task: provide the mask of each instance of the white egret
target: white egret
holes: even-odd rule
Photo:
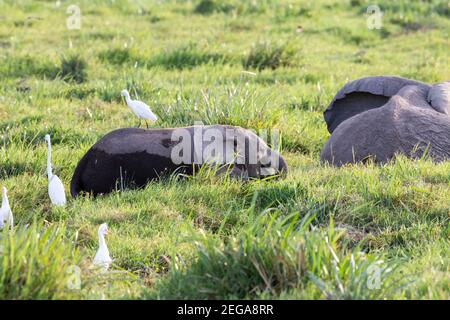
[[[52,173],[51,156],[51,145],[50,136],[46,133],[45,138],[46,142],[47,140],[48,148],[47,166],[48,184],[48,193],[51,201],[53,205],[60,206],[64,206],[66,203],[66,198],[65,193],[64,186],[59,177]]]
[[[148,129],[148,125],[147,121],[153,122],[157,121],[157,117],[150,109],[148,105],[140,101],[136,100],[132,100],[128,91],[124,89],[124,90],[121,91],[121,96],[125,97],[126,103],[131,109],[135,115],[139,118],[139,123],[138,127],[139,127],[141,123],[141,119],[143,119],[146,123]]]
[[[2,202],[0,210],[0,229],[1,229],[6,225],[10,225],[8,226],[12,229],[14,224],[12,211],[11,210],[8,199],[7,194],[7,190],[4,186],[2,189]]]
[[[107,271],[109,267],[112,262],[105,240],[105,235],[108,234],[108,228],[106,223],[104,223],[100,225],[98,229],[99,247],[93,260],[94,267],[95,266],[100,267],[103,271]]]

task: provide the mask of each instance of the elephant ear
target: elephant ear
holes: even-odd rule
[[[434,84],[429,91],[428,95],[427,100],[435,110],[439,112],[450,116],[450,81]]]
[[[345,120],[365,111],[383,106],[394,95],[404,86],[411,85],[423,84],[423,83],[399,77],[385,76],[375,76],[362,78],[349,82],[342,88],[337,93],[324,113],[324,117],[329,132],[332,133],[337,126]]]

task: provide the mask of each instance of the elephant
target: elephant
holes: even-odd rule
[[[351,163],[364,162],[370,159],[378,163],[385,163],[392,159],[396,154],[402,154],[412,158],[418,158],[426,154],[434,161],[438,162],[450,159],[450,81],[443,82],[432,85],[412,80],[395,77],[367,77],[350,82],[340,90],[324,113],[324,117],[331,135],[321,151],[321,161],[339,166]]]
[[[142,187],[152,180],[168,174],[178,174],[191,175],[203,165],[215,167],[217,174],[228,173],[232,178],[246,179],[259,179],[272,176],[282,176],[287,174],[288,167],[283,157],[273,150],[259,137],[253,132],[240,127],[221,125],[195,125],[189,127],[158,129],[148,129],[126,128],[115,130],[107,134],[91,147],[79,162],[74,172],[70,187],[71,195],[76,198],[82,192],[91,194],[95,196],[109,193],[120,187]]]
[[[324,112],[324,118],[329,132],[332,133],[339,124],[355,115],[371,109],[377,108],[386,104],[390,98],[398,92],[403,87],[409,85],[417,85],[421,86],[426,84],[421,82],[394,76],[377,76],[375,77],[366,77],[351,81],[346,84],[340,89]]]

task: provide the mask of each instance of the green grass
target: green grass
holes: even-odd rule
[[[0,242],[1,253],[0,268],[0,293],[3,299],[47,299],[57,297],[63,297],[68,294],[66,284],[69,280],[67,271],[70,266],[79,264],[81,260],[78,251],[65,236],[64,228],[59,226],[46,227],[41,223],[34,223],[28,227],[21,226],[13,232],[9,233],[6,229],[2,231]]]
[[[69,56],[71,57],[61,59],[60,75],[63,80],[69,82],[71,81],[79,83],[85,82],[87,80],[87,76],[86,69],[87,65],[84,59],[79,57],[75,55]]]
[[[277,46],[270,43],[259,43],[254,45],[251,50],[247,57],[244,58],[243,63],[243,67],[247,69],[256,69],[260,71],[264,69],[270,69],[274,70],[281,67],[291,67],[295,65],[296,57],[296,50],[292,48],[285,44]]]
[[[286,217],[280,212],[259,216],[255,223],[235,237],[228,237],[226,241],[204,236],[198,241],[195,262],[188,266],[175,260],[168,280],[162,281],[157,291],[157,295],[164,298],[181,299],[213,299],[271,297],[281,295],[298,295],[303,298],[320,298],[324,296],[329,299],[379,299],[393,294],[402,283],[393,283],[394,279],[391,275],[397,268],[393,265],[387,265],[375,256],[362,253],[357,248],[349,249],[347,240],[341,239],[343,231],[336,232],[332,222],[326,230],[313,228],[311,224],[316,216],[306,215],[299,221],[297,212]],[[370,290],[370,282],[374,275],[370,268],[380,265],[379,276],[384,279],[376,290]]]
[[[378,1],[384,13],[382,30],[367,30],[365,13],[370,1],[273,1],[125,1],[77,1],[82,13],[81,30],[66,29],[66,2],[57,7],[53,1],[0,1],[0,182],[7,187],[17,228],[13,233],[1,232],[0,299],[159,298],[390,299],[450,299],[450,162],[435,164],[426,159],[414,161],[401,157],[386,165],[365,164],[335,168],[319,163],[319,153],[328,136],[322,112],[345,81],[368,75],[393,74],[433,83],[450,79],[448,54],[450,29],[448,1]],[[278,129],[282,135],[282,153],[289,164],[289,176],[281,180],[238,182],[204,172],[187,179],[170,178],[150,183],[145,189],[118,192],[95,199],[70,199],[66,208],[51,208],[47,194],[45,133],[52,134],[54,169],[68,188],[76,163],[94,142],[112,129],[136,125],[136,120],[121,100],[120,91],[125,88],[149,104],[160,119],[155,127],[187,126],[199,120],[206,124],[231,124],[253,129]],[[111,228],[107,240],[114,264],[108,274],[100,274],[90,267],[97,245],[97,227],[105,221]],[[81,269],[81,288],[73,290],[68,287],[75,265]],[[380,272],[380,287],[370,289],[376,270]]]

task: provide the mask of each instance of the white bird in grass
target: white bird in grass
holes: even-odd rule
[[[104,223],[99,226],[98,233],[99,243],[99,247],[93,260],[93,262],[94,266],[99,267],[104,271],[107,271],[109,267],[112,262],[105,240],[105,235],[108,234],[108,228],[106,223]]]
[[[147,121],[153,122],[157,121],[157,117],[150,109],[148,105],[140,101],[136,100],[132,100],[128,91],[124,89],[124,90],[121,91],[121,96],[125,97],[126,103],[131,109],[135,115],[139,118],[139,123],[138,127],[139,127],[141,123],[141,119],[143,119],[146,123],[148,129],[148,123]]]
[[[0,229],[3,229],[4,226],[7,225],[12,229],[14,224],[12,211],[11,210],[8,199],[7,194],[7,190],[4,186],[2,189],[2,202],[0,210]]]
[[[52,173],[51,156],[51,145],[50,136],[45,134],[45,140],[47,141],[48,147],[47,167],[48,183],[48,193],[51,201],[53,205],[60,206],[64,206],[66,203],[66,198],[65,193],[64,186],[59,177]]]

